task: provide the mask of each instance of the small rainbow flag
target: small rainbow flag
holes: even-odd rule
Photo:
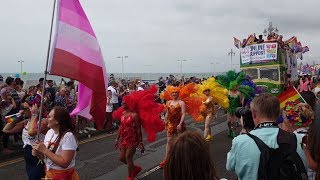
[[[280,108],[281,110],[284,106],[285,108],[285,104],[290,101],[297,101],[305,103],[305,101],[302,97],[294,87],[290,88],[286,91],[279,95],[278,94],[278,98],[280,102]]]
[[[6,116],[5,115],[5,119],[6,123],[11,123],[17,120],[18,120],[18,118],[22,115],[19,113],[17,113],[12,115]]]

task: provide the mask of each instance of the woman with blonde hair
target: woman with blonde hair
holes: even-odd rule
[[[168,154],[171,148],[173,140],[179,133],[183,133],[186,129],[186,126],[184,121],[185,119],[186,112],[196,121],[198,121],[200,114],[199,106],[203,103],[201,98],[197,96],[192,96],[197,90],[196,86],[193,82],[184,86],[177,86],[179,87],[171,86],[167,86],[166,90],[160,95],[162,99],[167,100],[166,107],[165,123],[165,127],[167,131],[167,140],[166,151],[165,156],[163,160],[159,165],[162,169],[166,163],[167,157],[168,159]]]
[[[200,111],[202,116],[199,116],[199,121],[205,120],[204,139],[207,141],[212,141],[213,137],[211,133],[211,129],[210,124],[213,118],[213,116],[215,112],[215,105],[216,103],[220,105],[220,106],[224,108],[229,108],[228,90],[220,86],[215,80],[216,79],[212,77],[207,80],[203,81],[202,84],[198,84],[198,94],[202,97],[203,101],[203,103],[200,107]]]

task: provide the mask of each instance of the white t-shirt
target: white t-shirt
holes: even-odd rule
[[[137,89],[137,91],[143,91],[144,89],[143,88],[139,86]]]
[[[113,106],[110,100],[108,105],[107,103],[106,106],[106,112],[112,112],[113,110]],[[108,96],[107,98],[109,98]]]
[[[111,102],[113,104],[118,103],[118,94],[116,90],[113,86],[109,86],[108,89],[109,91],[110,89],[112,93]]]
[[[22,132],[22,140],[24,144],[23,147],[24,149],[27,145],[31,145],[32,146],[36,141],[36,136],[30,136],[28,133],[28,124],[30,123],[30,119],[27,124],[25,126]],[[44,134],[40,133],[39,136],[39,140],[42,142],[44,140],[45,136]]]
[[[56,151],[55,154],[60,155],[61,155],[63,149],[64,150],[72,150],[76,151],[76,150],[78,146],[77,142],[74,136],[71,132],[67,132],[63,137],[60,142]],[[69,169],[75,166],[75,161],[76,153],[75,153],[72,160],[70,164],[67,168],[63,168],[57,165],[48,158],[45,159],[46,166],[47,170],[52,169],[61,170],[65,169]],[[44,143],[48,149],[49,144],[54,142],[57,141],[58,137],[57,139],[58,134],[55,134],[54,130],[52,129],[50,129],[47,133],[44,140]]]

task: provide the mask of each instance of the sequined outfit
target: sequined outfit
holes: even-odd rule
[[[178,133],[177,126],[179,125],[181,118],[182,114],[181,113],[181,107],[179,103],[175,104],[177,105],[172,105],[168,104],[167,107],[168,112],[167,110],[168,115],[167,116],[167,120],[165,126],[166,129],[168,133],[168,137],[169,136],[177,135]],[[183,122],[180,133],[184,132],[186,130],[185,123]]]
[[[127,116],[123,115],[121,117],[121,124],[119,130],[120,138],[121,136],[120,148],[131,148],[137,146],[139,142],[138,141],[138,136],[134,119],[133,119],[131,114]]]
[[[202,103],[206,106],[206,110],[203,112],[202,113],[202,114],[204,117],[209,116],[211,117],[213,115],[214,111],[214,107],[215,105],[211,96],[207,97],[206,101],[205,101]]]

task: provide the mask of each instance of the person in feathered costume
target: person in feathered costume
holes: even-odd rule
[[[242,103],[244,98],[249,98],[251,93],[255,90],[251,87],[246,85],[241,85],[241,84],[245,79],[246,76],[244,72],[241,72],[237,73],[234,71],[229,70],[226,75],[222,75],[218,76],[216,81],[221,85],[229,90],[228,95],[229,103],[229,107],[227,110],[227,118],[229,131],[228,132],[228,137],[233,138],[237,135],[234,131],[234,127],[237,122],[237,117],[235,116],[235,112],[236,108],[241,106]]]
[[[196,84],[191,83],[186,85],[177,87],[173,86],[167,86],[165,91],[160,95],[161,98],[167,100],[166,106],[165,107],[167,111],[165,118],[166,125],[165,125],[167,132],[167,139],[166,152],[164,160],[160,163],[160,167],[164,167],[169,152],[173,142],[173,138],[177,136],[179,132],[180,133],[184,132],[186,129],[184,121],[186,112],[195,120],[197,120],[200,114],[199,107],[202,103],[202,98],[195,96],[190,96],[197,92]]]
[[[253,92],[249,91],[247,96],[245,96],[243,103],[243,107],[249,107],[250,104],[253,98],[258,94],[262,93],[262,91],[261,87],[257,86],[256,85],[251,79],[251,77],[247,75],[245,79],[241,84],[242,85],[251,87],[255,90],[251,91]]]
[[[142,137],[141,126],[147,134],[147,140],[151,142],[155,141],[157,133],[164,130],[164,124],[160,117],[161,112],[164,110],[164,106],[155,102],[155,95],[157,91],[157,86],[153,86],[148,90],[132,92],[130,95],[124,96],[122,103],[122,107],[113,112],[113,117],[116,119],[121,119],[121,122],[118,135],[115,144],[116,150],[119,145],[120,149],[119,160],[128,165],[128,175],[127,180],[133,180],[135,177],[142,169],[140,166],[135,166],[133,162],[133,157],[135,153],[136,148],[139,147],[142,153],[144,152],[144,146],[142,141]]]
[[[202,82],[202,84],[197,84],[198,93],[201,97],[203,99],[203,103],[200,107],[201,117],[200,115],[199,120],[205,120],[205,122],[204,137],[206,141],[211,141],[213,138],[211,134],[211,130],[210,125],[212,118],[214,114],[215,106],[216,103],[220,105],[220,106],[224,108],[229,108],[228,90],[224,88],[214,80],[216,79],[212,77],[207,80]]]

